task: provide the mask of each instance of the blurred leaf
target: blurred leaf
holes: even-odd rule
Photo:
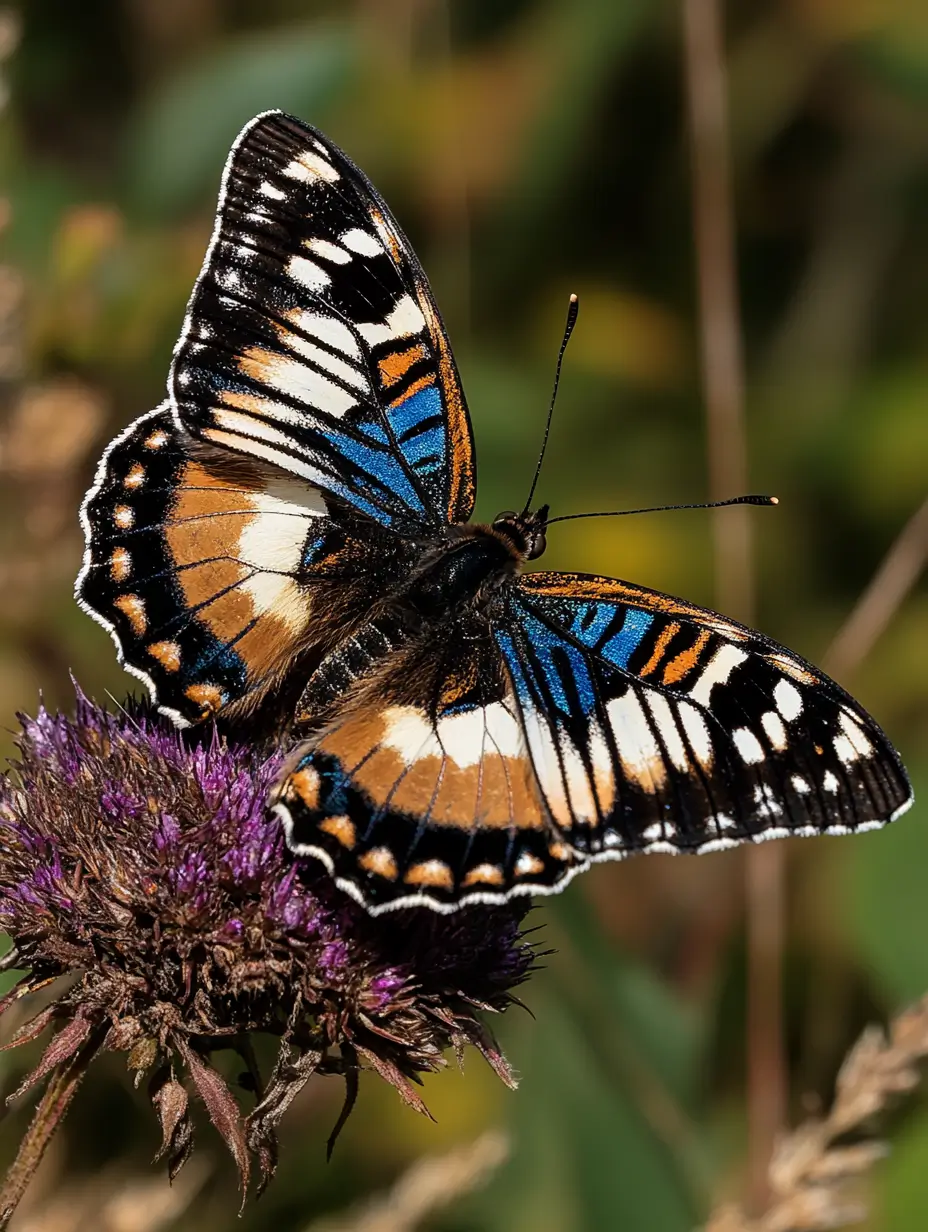
[[[928,782],[923,774],[916,785],[916,805],[888,830],[860,836],[847,845],[847,863],[845,867],[847,894],[840,900],[846,904],[849,931],[856,940],[864,960],[878,983],[896,1005],[921,997],[928,988],[928,948],[924,942],[928,933],[928,899],[925,892],[925,871],[928,866],[928,834],[922,801],[928,791]]]
[[[522,1051],[523,1078],[513,1115],[514,1157],[488,1191],[486,1203],[480,1202],[480,1227],[515,1232],[556,1232],[565,1228],[595,1231],[607,1228],[647,1229],[651,1232],[683,1232],[693,1227],[697,1217],[679,1166],[667,1144],[660,1139],[628,1090],[617,1089],[586,1033],[558,996],[532,997],[538,1020],[529,1051]]]
[[[500,216],[499,258],[504,261],[507,276],[533,253],[545,249],[539,238],[547,214],[557,202],[585,148],[585,134],[608,92],[613,89],[622,64],[633,50],[642,31],[651,25],[662,6],[639,0],[575,0],[571,5],[549,4],[541,8],[534,33],[545,68],[549,93],[527,135],[521,158],[517,161],[508,207]]]
[[[873,1206],[876,1217],[868,1226],[875,1232],[923,1232],[925,1225],[925,1211],[928,1204],[928,1113],[923,1108],[910,1123],[893,1136],[892,1151],[877,1173]]]
[[[251,35],[223,44],[159,86],[128,130],[129,189],[138,206],[157,215],[180,210],[195,201],[214,181],[235,135],[249,118],[266,109],[279,108],[315,122],[350,80],[354,66],[354,43],[346,31],[301,25]]]
[[[537,1021],[516,1046],[523,1079],[513,1109],[514,1157],[489,1192],[483,1226],[519,1230],[629,1228],[660,1232],[692,1228],[698,1218],[696,1194],[703,1190],[707,1169],[690,1113],[703,1069],[703,1034],[697,1018],[668,987],[642,967],[614,952],[580,895],[575,893],[559,900],[552,910],[559,925],[541,936],[559,951],[547,960],[550,972],[536,981],[528,998]]]
[[[859,57],[869,70],[899,95],[917,103],[928,103],[928,15],[922,0],[903,0],[895,6],[899,11],[858,45]]]

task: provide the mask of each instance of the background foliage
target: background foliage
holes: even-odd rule
[[[105,634],[77,611],[69,594],[82,552],[75,511],[104,442],[160,397],[172,345],[209,235],[220,168],[238,127],[259,109],[281,106],[324,128],[371,174],[417,245],[452,333],[470,401],[479,449],[481,517],[519,502],[534,463],[567,294],[579,291],[583,311],[568,358],[541,495],[559,512],[702,499],[706,492],[679,9],[674,0],[346,0],[315,4],[290,0],[47,0],[2,13],[0,367],[0,700],[5,724],[37,700],[69,705],[69,669],[97,696],[128,690]],[[814,660],[822,654],[899,529],[924,497],[928,451],[928,13],[922,0],[735,0],[726,13],[752,490],[777,492],[780,510],[756,515],[760,628]],[[534,1016],[510,1014],[501,1034],[523,1082],[512,1096],[475,1059],[426,1085],[435,1124],[418,1118],[372,1080],[328,1168],[322,1153],[339,1094],[320,1081],[291,1113],[280,1178],[237,1227],[298,1232],[386,1187],[421,1155],[468,1142],[489,1127],[507,1127],[512,1153],[487,1184],[431,1219],[448,1232],[624,1228],[685,1232],[720,1194],[737,1192],[745,1159],[743,860],[737,851],[694,861],[661,857],[597,869],[533,915],[553,953],[525,993]],[[785,998],[793,1118],[828,1100],[837,1063],[862,1026],[928,989],[928,829],[918,806],[897,828],[855,840],[819,840],[790,846]],[[173,1197],[146,1165],[157,1144],[121,1074],[111,1071],[86,1088],[17,1226],[42,1229],[129,1202],[129,1228],[226,1229],[235,1217],[234,1185],[219,1148]],[[614,574],[710,604],[713,584],[705,513],[573,524],[554,531],[545,564]],[[928,592],[911,594],[849,686],[880,719],[928,794]],[[928,1210],[928,1107],[920,1106],[899,1127],[896,1153],[876,1178],[870,1229],[923,1230]],[[0,1129],[0,1164],[11,1158],[28,1109],[15,1110]]]

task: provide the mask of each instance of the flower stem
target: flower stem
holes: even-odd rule
[[[7,1173],[0,1195],[0,1232],[7,1227],[51,1140],[66,1115],[72,1100],[99,1046],[99,1040],[94,1040],[71,1059],[57,1067],[51,1076],[28,1129],[20,1145],[16,1158]]]

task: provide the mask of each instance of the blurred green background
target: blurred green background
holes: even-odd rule
[[[480,462],[480,517],[519,503],[534,465],[568,292],[582,300],[539,496],[560,512],[704,499],[707,489],[679,4],[674,0],[46,0],[0,11],[0,705],[5,730],[38,700],[69,705],[69,669],[96,696],[129,690],[106,635],[75,608],[70,591],[82,555],[76,508],[109,436],[162,398],[169,356],[208,239],[221,165],[239,126],[258,110],[280,106],[323,128],[369,172],[417,246],[450,329],[471,405]],[[363,1226],[344,1212],[391,1184],[423,1154],[447,1152],[493,1128],[509,1133],[510,1156],[486,1183],[425,1222],[446,1232],[687,1231],[704,1218],[711,1201],[740,1192],[745,1162],[744,859],[739,851],[692,860],[657,857],[597,869],[531,915],[552,955],[524,991],[533,1018],[514,1009],[499,1030],[523,1085],[510,1094],[477,1058],[426,1083],[433,1125],[371,1077],[329,1167],[323,1149],[341,1093],[321,1079],[288,1114],[279,1179],[239,1223],[231,1167],[204,1126],[198,1168],[173,1194],[147,1163],[157,1147],[154,1121],[115,1063],[94,1071],[14,1227],[278,1231]],[[816,661],[895,537],[925,495],[928,461],[928,6],[921,0],[737,0],[725,8],[752,490],[778,493],[780,510],[755,513],[759,628]],[[784,999],[792,1120],[828,1101],[838,1063],[862,1027],[928,990],[928,817],[918,805],[896,828],[852,840],[826,839],[789,845]],[[697,512],[566,525],[551,532],[545,565],[607,573],[712,603],[710,515]],[[848,686],[878,716],[928,797],[928,591],[910,594]],[[928,1227],[928,1101],[922,1100],[896,1126],[894,1155],[874,1177],[870,1231]],[[0,1125],[0,1165],[12,1158],[28,1107]],[[7,1091],[30,1059],[17,1053],[3,1060]]]

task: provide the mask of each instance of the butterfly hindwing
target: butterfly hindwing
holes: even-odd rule
[[[422,268],[383,200],[358,168],[319,132],[281,113],[268,113],[253,120],[240,135],[226,165],[214,237],[191,301],[175,356],[169,389],[179,420],[195,437],[272,462],[337,496],[371,518],[393,528],[434,527],[468,520],[474,502],[474,468],[469,417],[446,334]]]
[[[299,655],[325,650],[366,607],[383,583],[382,567],[400,575],[407,566],[398,537],[376,526],[355,537],[343,511],[332,514],[323,494],[290,474],[245,458],[205,451],[178,428],[168,406],[164,406],[134,422],[106,451],[81,513],[88,547],[76,590],[79,603],[114,636],[124,665],[147,684],[161,709],[182,726],[241,705],[253,706],[279,682]]]
[[[479,634],[464,617],[441,631],[441,635],[400,653],[375,685],[348,699],[336,718],[302,747],[282,783],[276,808],[285,826],[288,844],[295,854],[322,859],[339,884],[375,914],[416,904],[447,912],[469,902],[500,903],[510,896],[562,885],[587,864],[561,841],[547,820],[500,655],[485,627]]]
[[[512,681],[540,789],[554,823],[575,851],[595,859],[616,858],[635,851],[708,851],[750,840],[817,833],[843,833],[875,828],[897,817],[912,800],[904,768],[878,726],[839,686],[777,644],[714,613],[653,592],[608,579],[539,572],[525,577],[510,591],[508,623],[496,632]]]

